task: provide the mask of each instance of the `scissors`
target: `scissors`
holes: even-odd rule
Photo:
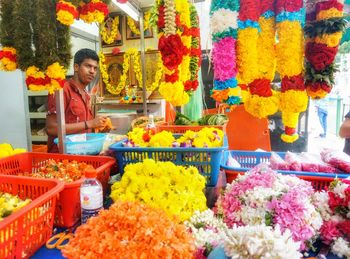
[[[67,245],[70,239],[73,238],[73,234],[72,234],[71,230],[66,230],[66,231],[56,234],[49,239],[48,239],[46,243],[46,247],[49,249],[53,249],[55,248],[60,250],[66,246],[64,245]]]

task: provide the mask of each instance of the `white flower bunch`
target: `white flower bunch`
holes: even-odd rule
[[[214,33],[219,33],[231,29],[229,28],[235,29],[239,28],[238,27],[238,22],[237,24],[238,16],[238,12],[229,10],[230,9],[219,8],[211,17],[211,31],[214,35]]]
[[[224,246],[226,255],[234,259],[249,259],[258,258],[262,259],[279,258],[298,259],[302,257],[302,254],[298,252],[301,243],[293,241],[291,234],[288,230],[282,234],[278,226],[275,229],[262,225],[256,226],[237,227],[227,231]]]
[[[344,238],[339,238],[337,239],[336,239],[332,247],[332,252],[341,258],[344,256],[346,258],[350,258],[350,243],[343,239]]]

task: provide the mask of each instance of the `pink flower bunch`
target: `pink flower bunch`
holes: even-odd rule
[[[342,179],[335,179],[330,185],[328,192],[323,192],[319,193],[316,197],[319,203],[323,202],[324,205],[320,207],[321,212],[324,222],[321,228],[321,238],[324,243],[332,246],[332,251],[338,255],[342,255],[346,256],[347,252],[346,249],[343,251],[338,247],[334,249],[335,244],[339,242],[336,241],[340,239],[347,244],[348,249],[350,249],[350,180]]]
[[[312,241],[317,236],[322,225],[322,219],[320,214],[314,206],[312,198],[314,191],[310,183],[293,176],[279,174],[271,169],[266,165],[260,165],[243,175],[239,176],[232,184],[228,186],[223,194],[219,196],[215,210],[216,214],[222,215],[225,223],[231,228],[236,225],[241,226],[263,225],[275,227],[277,224],[283,233],[287,230],[291,232],[294,241],[301,243],[300,250],[306,249],[306,241]]]
[[[233,77],[237,74],[236,57],[236,50],[232,46],[236,46],[236,40],[230,37],[226,37],[220,41],[214,43],[213,48],[213,59],[215,75],[214,76],[216,80],[224,81],[229,79]]]

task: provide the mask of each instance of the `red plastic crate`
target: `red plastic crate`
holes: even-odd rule
[[[168,131],[174,133],[182,134],[189,130],[196,132],[197,132],[207,127],[220,129],[221,130],[225,133],[226,133],[226,129],[227,125],[226,123],[223,125],[216,125],[198,126],[190,126],[178,125],[174,125],[166,123],[165,123],[157,126],[157,130],[160,131]]]
[[[0,177],[0,191],[12,194],[17,195],[22,199],[28,198],[32,199],[31,203],[10,215],[0,222],[0,258],[28,258],[38,250],[47,240],[52,234],[56,202],[59,193],[64,187],[64,183],[53,179],[42,179],[4,175]]]
[[[103,186],[104,192],[105,194],[108,187],[108,183],[111,169],[115,162],[114,158],[103,156],[87,156],[45,153],[28,152],[0,159],[0,174],[15,175],[25,172],[34,172],[41,167],[46,165],[49,160],[53,159],[57,161],[66,160],[71,161],[84,162],[94,167],[97,172],[97,177]],[[60,197],[57,203],[56,209],[55,226],[62,227],[72,227],[80,218],[81,213],[80,200],[80,186],[84,179],[82,179],[69,183],[65,183],[63,191],[60,193]]]
[[[326,190],[324,189],[330,185],[330,183],[335,179],[332,177],[327,177],[311,176],[299,175],[295,175],[299,178],[308,181],[310,181],[315,190]],[[229,170],[225,170],[227,183],[231,183],[236,179],[239,174],[244,174],[244,172],[233,171]]]

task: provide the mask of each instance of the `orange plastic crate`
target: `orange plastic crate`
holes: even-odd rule
[[[10,215],[0,222],[0,258],[28,258],[38,250],[47,240],[52,234],[56,202],[58,194],[64,187],[64,183],[50,179],[41,179],[3,175],[0,178],[0,191],[12,194],[17,195],[22,199],[28,198],[32,199],[31,203]]]
[[[88,156],[70,155],[28,152],[0,159],[0,174],[15,175],[25,172],[34,172],[41,167],[46,165],[50,158],[57,161],[66,160],[71,161],[84,162],[94,167],[97,172],[97,177],[103,186],[104,191],[106,194],[111,169],[115,162],[114,158],[103,156]],[[72,227],[80,218],[81,213],[80,200],[80,186],[84,179],[82,179],[69,183],[65,183],[63,191],[60,193],[60,197],[57,203],[55,222],[55,226],[62,227]]]
[[[226,128],[227,124],[226,124],[219,126],[210,125],[204,126],[192,126],[176,125],[165,123],[164,124],[158,125],[157,128],[158,131],[168,131],[174,133],[184,133],[188,130],[190,130],[196,132],[197,132],[203,129],[203,128],[210,127],[219,129],[226,133]]]

